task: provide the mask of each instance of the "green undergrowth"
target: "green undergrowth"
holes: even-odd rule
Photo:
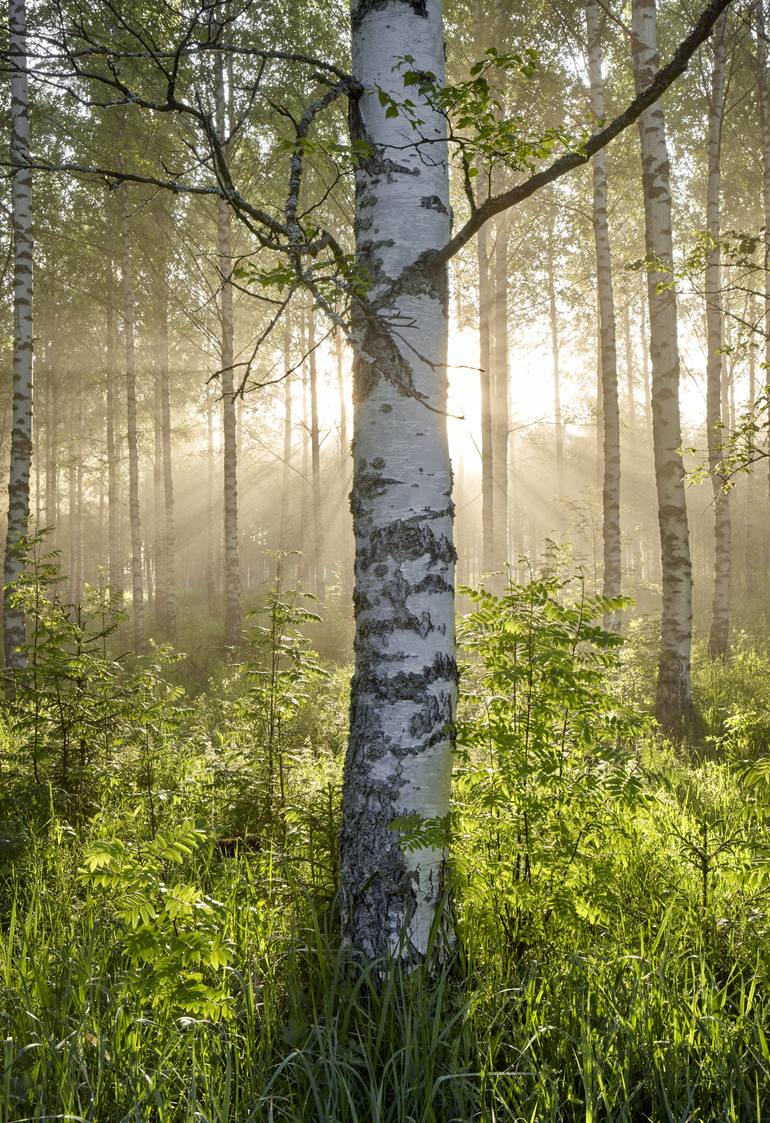
[[[313,602],[277,583],[250,619],[240,663],[219,669],[204,692],[187,693],[174,681],[175,653],[159,649],[127,666],[109,652],[113,609],[95,594],[78,615],[57,601],[55,570],[43,570],[24,595],[35,620],[34,687],[20,679],[3,717],[0,876],[0,1121],[51,1120],[240,1123],[266,1120],[329,1123],[608,1122],[627,1123],[760,1123],[770,1119],[770,830],[770,762],[764,724],[765,657],[744,643],[717,665],[698,652],[694,680],[709,740],[686,754],[659,738],[645,708],[647,642],[639,630],[625,646],[601,624],[619,605],[588,595],[581,582],[551,574],[509,588],[503,597],[468,591],[471,609],[461,629],[465,662],[450,835],[450,898],[457,944],[440,966],[409,971],[362,963],[338,940],[337,830],[347,704],[345,671],[322,663],[305,637],[316,624]],[[446,822],[400,824],[405,847],[447,828]]]

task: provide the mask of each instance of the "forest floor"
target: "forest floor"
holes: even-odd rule
[[[649,1121],[770,1121],[770,911],[769,655],[739,637],[729,658],[715,662],[696,648],[694,684],[704,735],[687,749],[662,740],[649,716],[655,656],[652,628],[636,621],[622,646],[600,626],[604,605],[570,580],[544,577],[497,598],[479,597],[460,628],[465,660],[450,845],[456,944],[439,969],[383,972],[381,964],[362,966],[337,938],[339,796],[347,719],[347,668],[324,662],[309,648],[307,602],[275,590],[252,621],[241,664],[217,667],[204,690],[185,682],[184,662],[169,648],[130,663],[114,659],[104,635],[106,606],[95,603],[74,622],[47,589],[35,621],[36,661],[3,716],[0,1034],[4,1040],[0,1119],[225,1123],[269,1120],[331,1123]]]

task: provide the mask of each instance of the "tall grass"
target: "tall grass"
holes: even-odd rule
[[[227,982],[235,1003],[233,1018],[215,1023],[140,1008],[131,993],[118,933],[102,900],[76,886],[71,846],[37,857],[24,882],[8,885],[0,955],[0,1032],[5,1040],[0,1097],[1,1122],[64,1119],[104,1123],[156,1120],[160,1123],[241,1123],[266,1120],[330,1123],[464,1123],[471,1120],[556,1121],[753,1121],[770,1120],[770,1058],[767,993],[756,963],[729,966],[706,935],[694,940],[669,913],[657,927],[574,933],[511,967],[468,938],[453,963],[436,975],[362,970],[332,936],[333,916],[320,916],[283,882],[272,882],[263,860],[212,861],[206,872],[210,889],[224,904],[234,955]]]

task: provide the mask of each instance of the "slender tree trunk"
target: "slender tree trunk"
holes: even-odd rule
[[[301,470],[302,478],[299,525],[299,541],[301,552],[301,572],[303,585],[308,587],[313,579],[313,571],[311,553],[308,547],[309,504],[312,500],[310,432],[311,421],[310,394],[308,368],[308,342],[307,319],[304,310],[300,322],[300,348],[302,356],[301,377],[302,405],[302,451]],[[308,499],[308,487],[311,493],[310,501]]]
[[[33,359],[33,272],[32,179],[30,170],[23,166],[29,162],[29,111],[27,70],[26,13],[24,0],[9,0],[9,64],[11,71],[11,133],[10,148],[13,243],[13,351],[11,448],[8,493],[8,517],[4,569],[4,655],[7,668],[23,669],[26,665],[24,615],[21,609],[9,603],[8,593],[21,578],[24,568],[24,541],[27,534],[30,511],[30,481],[32,449]]]
[[[767,57],[766,26],[764,0],[756,0],[755,7],[757,30],[757,46],[756,51],[758,104],[761,132],[763,220],[765,241],[764,262],[764,324],[765,346],[765,382],[770,384],[770,94]],[[768,457],[768,492],[770,495],[770,457]]]
[[[177,629],[176,576],[176,521],[173,470],[171,424],[171,404],[169,368],[168,301],[169,286],[167,261],[165,257],[158,292],[159,332],[158,344],[159,360],[159,390],[160,398],[164,536],[162,545],[163,561],[165,624],[167,638],[172,642],[176,640]]]
[[[154,605],[156,626],[160,635],[166,632],[166,587],[163,560],[165,531],[164,522],[163,479],[163,449],[161,411],[160,368],[162,361],[159,351],[159,343],[155,344],[153,368],[153,430],[154,445],[153,466],[153,548],[155,581],[154,585],[155,601]]]
[[[679,736],[695,730],[696,719],[691,690],[692,578],[687,510],[685,496],[679,394],[680,373],[677,333],[677,310],[675,293],[669,289],[659,291],[658,286],[669,274],[648,270],[648,295],[651,331],[653,439],[660,534],[663,599],[661,648],[656,699],[656,716],[666,731]],[[664,268],[673,268],[670,174],[663,110],[659,102],[644,112],[638,122],[642,156],[646,251],[649,259],[662,262]],[[647,87],[658,65],[655,0],[632,0],[632,51],[637,92]]]
[[[623,311],[623,332],[624,354],[626,369],[626,396],[629,424],[633,439],[637,440],[636,426],[637,422],[635,392],[635,381],[634,377],[635,367],[634,353],[631,336],[630,300],[626,300]]]
[[[510,417],[509,396],[508,317],[508,246],[509,216],[503,213],[496,221],[496,236],[493,257],[494,279],[494,292],[492,313],[494,337],[493,395],[494,401],[492,417],[493,433],[492,449],[493,457],[493,564],[494,570],[503,570],[508,560],[508,462]]]
[[[220,313],[221,319],[221,369],[224,481],[224,580],[225,606],[224,637],[226,649],[232,650],[239,644],[241,630],[240,575],[238,526],[236,405],[235,401],[233,287],[230,279],[233,265],[230,208],[226,200],[218,199],[218,248],[221,283]],[[225,61],[221,52],[217,57],[216,106],[217,133],[221,144],[226,144],[226,118]]]
[[[554,420],[554,442],[557,488],[557,500],[561,501],[564,494],[564,438],[561,399],[560,350],[554,264],[555,264],[555,195],[550,217],[547,264],[547,275],[551,337]],[[603,156],[601,152],[594,160]]]
[[[134,327],[135,317],[133,282],[132,278],[127,204],[124,186],[121,191],[122,283],[126,382],[128,463],[129,467],[129,514],[131,549],[132,604],[134,646],[136,653],[143,653],[145,645],[144,596],[139,481],[139,461],[137,431],[137,408]]]
[[[340,468],[344,471],[347,466],[350,455],[349,439],[348,434],[347,405],[346,391],[344,373],[343,340],[342,331],[338,327],[335,331],[335,348],[339,410]]]
[[[318,379],[314,313],[311,309],[309,320],[309,369],[311,420],[310,432],[312,460],[312,484],[314,556],[315,594],[322,603],[325,598],[325,540],[323,518],[321,484],[320,439],[318,404]]]
[[[444,243],[450,231],[445,121],[428,104],[419,104],[423,135],[432,141],[430,162],[403,145],[401,122],[387,118],[378,96],[379,87],[400,98],[404,87],[396,63],[410,53],[415,68],[443,77],[444,53],[440,1],[354,0],[352,7],[353,71],[365,90],[353,107],[353,137],[372,143],[377,155],[360,163],[355,174],[358,260],[376,280],[369,297],[369,315],[356,317],[354,473],[352,503],[356,541],[356,668],[352,686],[350,739],[345,769],[341,839],[342,926],[350,942],[367,956],[425,957],[445,887],[445,851],[438,838],[417,849],[403,849],[393,822],[401,815],[443,821],[448,812],[454,711],[457,682],[454,631],[454,550],[452,530],[451,470],[446,429],[447,287],[445,267],[413,267],[420,254]],[[401,326],[392,334],[392,316]]]
[[[121,550],[119,469],[118,446],[116,435],[116,419],[118,414],[116,384],[118,345],[115,318],[115,292],[112,260],[108,260],[107,276],[106,332],[107,336],[106,405],[106,433],[108,525],[108,580],[111,602],[120,605],[123,600],[123,562]]]
[[[603,428],[603,594],[607,597],[618,597],[621,590],[620,482],[621,478],[620,422],[618,391],[616,329],[608,214],[608,189],[606,157],[603,149],[593,157],[593,223],[597,270],[597,286],[600,344],[600,358]],[[592,114],[600,121],[605,115],[600,22],[598,2],[589,0],[586,9]],[[606,624],[614,629],[620,628],[619,612],[608,615]]]
[[[491,345],[491,289],[486,227],[482,227],[477,237],[477,252],[479,283],[479,358],[480,380],[481,434],[482,514],[482,571],[489,574],[494,568],[494,557],[493,446]]]
[[[279,521],[279,546],[281,550],[287,550],[290,521],[290,509],[292,458],[292,429],[293,421],[292,376],[289,372],[291,365],[291,344],[290,325],[287,312],[284,321],[284,348],[283,353],[285,374],[283,383],[284,397],[283,446],[283,456]]]
[[[728,650],[731,607],[731,522],[729,493],[724,490],[722,478],[718,471],[721,459],[722,423],[728,421],[722,410],[724,363],[722,354],[723,336],[723,321],[721,303],[721,242],[720,184],[721,138],[724,108],[726,59],[726,16],[722,15],[715,26],[714,49],[708,132],[707,230],[709,237],[706,266],[707,384],[707,419],[709,464],[713,486],[715,539],[713,596],[709,649],[712,656],[723,656]]]
[[[209,382],[206,386],[206,397],[205,401],[206,413],[207,448],[207,568],[206,573],[207,603],[210,614],[215,611],[217,598],[216,549],[214,532],[215,518],[214,485],[214,395],[212,386]]]
[[[57,440],[56,379],[53,366],[51,363],[47,372],[46,387],[46,484],[45,519],[49,537],[49,546],[55,542],[55,530],[58,517],[57,484]]]

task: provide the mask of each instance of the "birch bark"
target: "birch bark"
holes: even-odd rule
[[[288,537],[290,522],[290,491],[292,460],[292,427],[293,423],[292,376],[289,372],[291,365],[291,339],[290,324],[287,313],[284,322],[284,344],[283,349],[284,371],[283,387],[284,397],[283,446],[279,526],[279,548],[284,551],[288,549]]]
[[[477,255],[479,282],[479,358],[480,380],[481,437],[482,503],[482,573],[490,573],[494,567],[493,457],[492,390],[491,367],[490,322],[491,291],[486,227],[482,227],[477,236]]]
[[[169,369],[168,264],[164,258],[157,299],[159,315],[159,351],[160,355],[159,378],[163,496],[163,513],[164,533],[162,546],[163,550],[163,562],[165,614],[165,625],[167,638],[173,642],[176,638],[177,626],[176,583],[176,520],[173,475],[170,380]]]
[[[127,420],[127,434],[129,477],[129,515],[131,550],[132,606],[134,646],[136,653],[143,653],[145,646],[144,598],[139,482],[139,459],[138,450],[135,350],[135,314],[127,204],[124,186],[121,191],[122,285],[123,306]]]
[[[118,412],[116,388],[116,377],[118,348],[115,318],[115,290],[112,258],[107,265],[106,304],[107,365],[106,376],[106,429],[108,529],[108,580],[111,602],[121,605],[123,598],[123,563],[121,553],[119,477],[118,452],[118,443],[116,435],[116,421]]]
[[[223,510],[224,564],[224,640],[226,648],[231,651],[239,644],[241,625],[239,544],[238,533],[237,458],[237,426],[234,375],[234,334],[233,287],[230,279],[233,265],[230,209],[226,200],[219,198],[217,202],[217,218],[219,269],[221,280],[220,310],[221,328],[221,370],[224,483]],[[225,61],[223,53],[218,52],[215,97],[216,124],[219,143],[226,149],[226,110]]]
[[[755,8],[757,31],[757,84],[758,106],[761,130],[763,221],[765,236],[764,269],[764,324],[765,346],[765,381],[770,383],[770,88],[769,88],[764,0],[756,0]],[[768,488],[770,493],[770,456],[768,462]]]
[[[312,476],[313,532],[314,544],[313,571],[315,575],[315,594],[322,603],[325,599],[325,541],[322,506],[320,448],[320,436],[318,402],[318,377],[315,330],[315,314],[312,308],[309,319],[309,380],[311,415],[310,435],[311,449]]]
[[[557,486],[557,501],[562,499],[564,492],[564,456],[563,421],[561,403],[560,352],[555,277],[555,196],[550,217],[547,265],[547,273],[552,360],[552,377],[554,420],[554,444]],[[558,514],[561,523],[561,505]]]
[[[431,160],[423,159],[418,148],[404,148],[403,121],[387,118],[376,87],[399,99],[404,91],[396,61],[411,54],[414,68],[443,76],[444,54],[440,0],[352,0],[353,73],[364,90],[352,107],[353,136],[372,145],[372,156],[360,162],[356,175],[357,257],[373,279],[367,312],[355,320],[353,519],[356,540],[355,671],[352,687],[350,740],[345,769],[341,842],[342,925],[350,942],[368,957],[424,958],[444,890],[445,853],[439,838],[406,853],[392,822],[405,814],[440,820],[448,813],[453,720],[457,681],[454,639],[454,562],[450,465],[446,429],[447,284],[445,267],[413,267],[420,254],[444,245],[450,232],[445,121],[427,105],[419,105],[423,136],[431,141]]]
[[[706,215],[709,240],[706,263],[707,393],[708,454],[713,490],[715,539],[714,544],[714,578],[709,650],[714,657],[724,655],[728,650],[731,607],[731,518],[729,493],[724,490],[721,476],[717,474],[721,458],[722,424],[729,422],[722,409],[724,365],[721,349],[723,344],[723,319],[721,303],[721,257],[720,248],[721,226],[720,194],[721,180],[721,139],[724,109],[726,58],[726,16],[722,15],[715,26],[714,49],[708,123],[708,169]]]
[[[335,333],[335,349],[339,411],[340,470],[344,471],[347,465],[350,454],[348,431],[347,406],[344,370],[343,341],[342,333],[338,327]]]
[[[4,586],[6,593],[13,588],[23,573],[24,563],[23,542],[27,534],[30,511],[30,481],[32,450],[33,360],[33,268],[32,179],[30,170],[24,166],[29,160],[29,105],[27,72],[26,12],[24,0],[9,0],[9,64],[11,72],[11,131],[10,148],[13,243],[13,349],[11,446],[8,491],[8,515],[4,570]],[[24,669],[25,622],[22,610],[9,604],[6,594],[4,608],[3,631],[5,663],[7,668]]]
[[[648,294],[652,372],[652,407],[653,439],[660,536],[663,601],[660,656],[656,696],[656,715],[664,730],[680,737],[694,729],[696,719],[691,690],[692,574],[683,464],[680,449],[682,444],[679,393],[680,372],[677,333],[677,309],[675,293],[669,288],[658,290],[658,284],[667,280],[670,273],[661,273],[652,268],[648,272]],[[659,101],[644,112],[638,122],[641,145],[646,248],[648,259],[661,262],[664,269],[673,267],[670,172],[663,110]],[[637,93],[647,87],[658,66],[655,0],[632,0],[632,55]]]
[[[600,339],[600,357],[603,435],[603,594],[608,597],[618,597],[621,590],[621,550],[620,495],[621,468],[620,425],[617,366],[616,326],[609,233],[608,206],[608,182],[605,150],[593,156],[593,224],[597,271],[597,292]],[[600,17],[597,0],[589,0],[586,10],[591,109],[595,119],[603,121],[605,114]],[[619,613],[612,613],[606,623],[615,630],[619,627]]]
[[[508,333],[508,237],[510,225],[508,215],[504,214],[496,220],[496,236],[493,254],[494,286],[492,321],[494,343],[493,352],[493,400],[492,415],[493,437],[492,445],[493,469],[493,570],[504,570],[508,560],[508,505],[509,431],[510,425]]]

